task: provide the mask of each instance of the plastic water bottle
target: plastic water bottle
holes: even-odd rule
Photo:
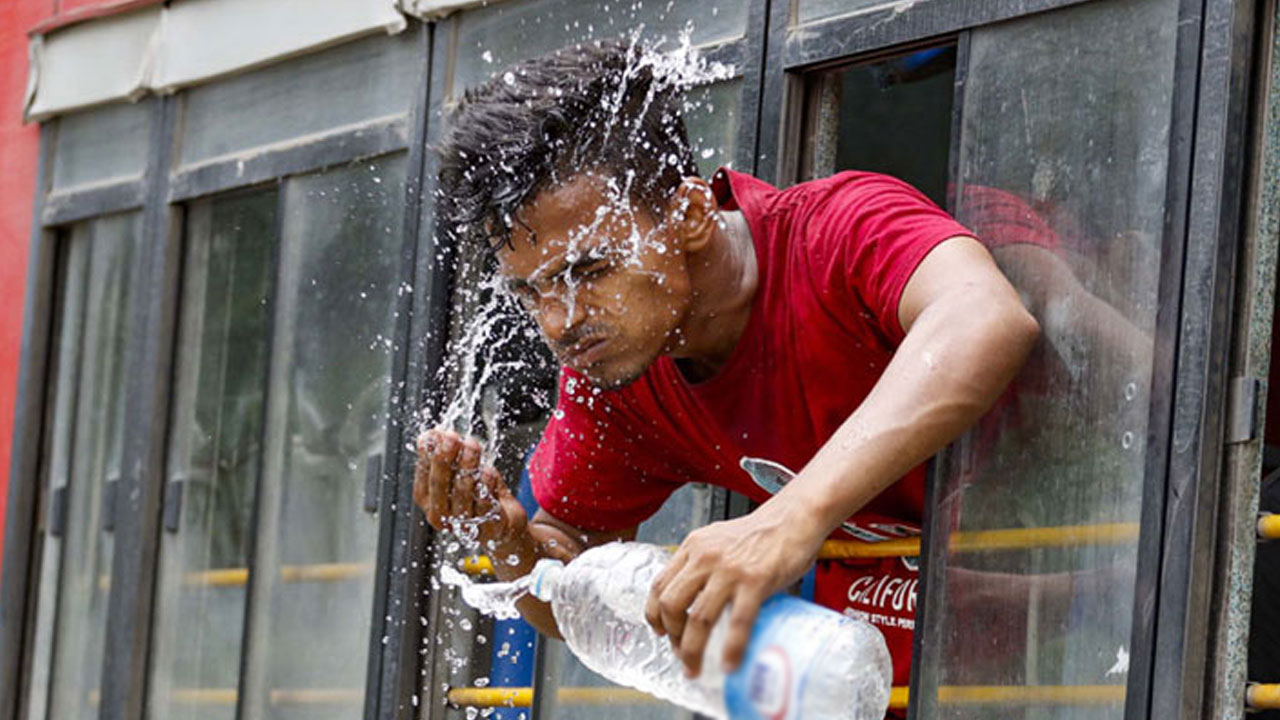
[[[727,613],[720,618],[709,636],[701,676],[690,681],[667,638],[657,636],[645,620],[644,609],[651,585],[670,559],[668,551],[654,545],[615,542],[587,550],[567,565],[544,558],[530,575],[531,593],[549,604],[569,648],[586,666],[615,683],[632,687],[714,718],[741,720],[882,720],[887,709],[892,673],[891,660],[882,634],[870,624],[786,595],[776,595],[763,604],[743,661],[737,670],[726,677],[720,667],[727,626]]]

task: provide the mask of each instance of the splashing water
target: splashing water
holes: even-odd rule
[[[472,309],[451,344],[442,374],[453,379],[449,402],[435,424],[486,439],[484,460],[491,463],[501,449],[504,402],[485,390],[504,374],[531,370],[527,354],[515,353],[513,359],[502,358],[502,351],[524,341],[537,341],[541,334],[527,321],[512,321],[522,313],[500,278],[478,266],[475,258],[465,257],[458,259],[457,276],[476,278],[460,290],[462,304]],[[694,88],[734,78],[737,71],[731,64],[707,61],[692,44],[693,24],[687,24],[681,31],[674,46],[663,36],[642,47],[643,23],[629,34],[631,53],[618,90],[604,100],[609,116],[620,114],[630,80],[646,73],[652,76],[638,115],[659,111],[654,103],[662,93],[675,89],[682,93],[680,112],[687,115],[702,105],[684,93]],[[633,206],[634,172],[621,177],[607,177],[585,168],[582,173],[599,179],[606,200],[590,223],[569,233],[567,258],[571,262],[582,255],[586,242],[601,235],[609,224],[625,224],[631,231],[620,242],[618,263],[639,270],[646,249],[662,254],[669,250],[658,232],[641,233],[635,218],[644,211]],[[563,301],[570,316],[575,312],[580,281],[566,276]],[[614,140],[638,152],[648,152],[633,137]],[[543,410],[549,410],[553,400],[546,392],[536,400]],[[501,70],[500,78],[509,85],[517,81],[511,70]],[[478,158],[475,163],[503,163],[500,158]],[[604,129],[606,142],[613,131],[612,124]],[[513,218],[503,218],[509,228]],[[673,153],[671,164],[680,162]]]
[[[529,593],[532,577],[528,575],[510,582],[477,583],[468,576],[447,564],[442,564],[441,569],[441,581],[446,585],[459,588],[464,601],[475,610],[499,620],[519,618],[520,614],[515,603]]]
[[[544,386],[527,379],[544,377],[544,361],[527,347],[545,340],[483,254],[463,252],[456,257],[437,255],[437,262],[450,262],[456,279],[452,307],[466,309],[458,316],[436,385],[448,388],[448,400],[435,418],[419,416],[421,427],[440,426],[483,439],[482,464],[496,465],[507,428],[511,396],[501,391],[504,383],[525,382],[514,390],[544,413],[551,410],[555,397],[554,382]],[[599,252],[597,238],[610,236],[609,258],[619,267],[646,274],[644,258],[651,253],[661,255],[672,252],[664,223],[637,222],[642,215],[649,219],[650,209],[636,206],[638,181],[633,170],[613,176],[586,166],[580,172],[596,180],[604,200],[591,219],[568,233],[564,259],[571,264],[588,252]],[[707,62],[691,44],[692,26],[685,26],[674,49],[662,50],[665,39],[630,55],[619,90],[603,99],[607,114],[615,116],[622,111],[629,81],[647,74],[649,86],[641,100],[640,114],[695,111],[706,101],[692,100],[686,91],[735,77],[735,68],[720,62]],[[512,582],[479,583],[458,570],[454,562],[441,557],[439,583],[458,588],[465,604],[499,620],[519,617],[516,602],[529,592],[529,576]],[[448,558],[481,553],[475,519],[451,522],[452,540],[443,548]],[[582,281],[565,273],[555,291],[570,318],[577,311]],[[605,137],[635,153],[651,152],[634,137],[621,137],[631,127],[621,123],[604,128]],[[599,389],[570,385],[565,389],[578,400],[591,403]],[[521,82],[511,70],[497,70],[498,81],[509,87]],[[675,107],[661,102],[661,93],[679,89],[681,99]],[[488,163],[507,168],[499,154],[471,160],[472,164]],[[451,230],[460,238],[479,228],[460,225]],[[632,50],[640,48],[641,26],[630,35]],[[446,247],[453,240],[437,236],[437,247]],[[673,152],[665,162],[678,166],[681,161]],[[503,220],[509,229],[516,220],[507,216]],[[654,277],[660,287],[664,278]],[[696,157],[696,147],[687,149]]]

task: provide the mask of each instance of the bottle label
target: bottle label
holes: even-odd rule
[[[824,649],[831,636],[830,627],[833,612],[787,595],[777,595],[766,601],[759,612],[742,664],[725,681],[725,704],[732,720],[800,720],[804,685],[814,660]]]

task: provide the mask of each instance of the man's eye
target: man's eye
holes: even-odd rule
[[[583,265],[575,266],[570,274],[576,279],[586,279],[602,275],[610,266],[609,260],[600,259]]]

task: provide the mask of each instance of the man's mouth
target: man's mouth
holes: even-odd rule
[[[588,367],[599,360],[608,341],[606,337],[597,336],[579,341],[568,347],[561,357],[562,363],[578,369]]]

